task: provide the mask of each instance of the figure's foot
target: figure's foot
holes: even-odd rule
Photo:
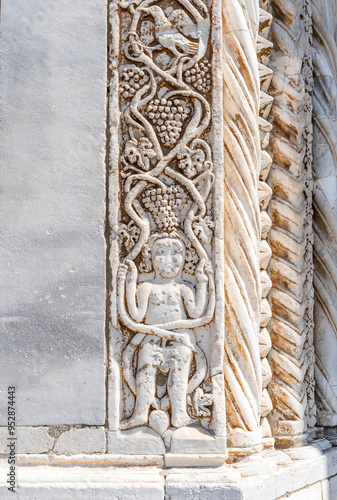
[[[126,420],[123,420],[120,425],[120,429],[123,430],[127,430],[142,426],[147,425],[147,418],[143,418],[139,416],[136,415]]]
[[[197,420],[191,417],[187,414],[186,414],[176,417],[172,417],[171,422],[172,426],[178,428],[185,427],[192,424],[195,424]]]

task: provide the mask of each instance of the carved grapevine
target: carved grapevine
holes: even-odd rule
[[[133,404],[124,410],[120,425],[121,430],[150,425],[165,438],[170,429],[197,423],[214,430],[215,403],[208,357],[197,334],[202,330],[211,332],[216,301],[214,280],[213,249],[214,215],[213,211],[214,185],[213,155],[211,146],[212,64],[210,11],[201,0],[178,0],[174,4],[152,0],[120,0],[119,5],[121,24],[119,91],[120,98],[122,143],[119,166],[119,181],[121,192],[121,217],[119,231],[121,261],[117,277],[118,315],[124,334],[124,348],[121,356],[124,390],[134,395]]]

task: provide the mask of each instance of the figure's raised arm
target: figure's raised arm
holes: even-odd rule
[[[209,279],[205,273],[212,272],[210,265],[206,263],[205,259],[201,259],[197,267],[195,275],[197,283],[195,295],[190,288],[184,286],[182,293],[186,310],[190,318],[195,319],[201,317],[204,312],[208,300],[207,284]]]
[[[150,286],[146,282],[139,286],[137,291],[137,279],[138,275],[136,266],[133,261],[126,259],[125,264],[121,264],[119,268],[118,275],[119,281],[124,281],[126,290],[126,302],[129,313],[133,320],[140,323],[144,318],[146,314],[148,306],[148,300],[150,292]]]

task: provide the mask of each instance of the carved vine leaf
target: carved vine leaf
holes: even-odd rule
[[[124,151],[123,155],[121,157],[122,172],[121,173],[122,177],[126,177],[132,172],[137,172],[146,171],[150,170],[151,166],[151,160],[156,158],[156,154],[153,148],[153,144],[147,137],[143,137],[138,140],[134,139],[127,141]]]
[[[208,216],[207,215],[204,219],[200,218],[200,219],[193,222],[192,227],[196,235],[200,240],[202,243],[206,244],[210,244],[213,236],[214,223],[212,219]]]
[[[213,404],[213,395],[210,393],[204,393],[203,389],[199,387],[194,392],[189,398],[188,401],[190,408],[191,415],[197,418],[206,418],[211,416],[211,408],[210,408]]]
[[[132,249],[138,240],[140,234],[140,230],[138,226],[133,222],[135,221],[130,221],[128,224],[120,223],[119,235],[125,248],[128,252]]]

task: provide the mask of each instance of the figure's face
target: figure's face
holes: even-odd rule
[[[173,238],[162,238],[155,241],[152,248],[152,255],[153,267],[157,276],[160,276],[164,278],[176,278],[181,272],[185,258],[185,249],[183,244],[180,240]]]

